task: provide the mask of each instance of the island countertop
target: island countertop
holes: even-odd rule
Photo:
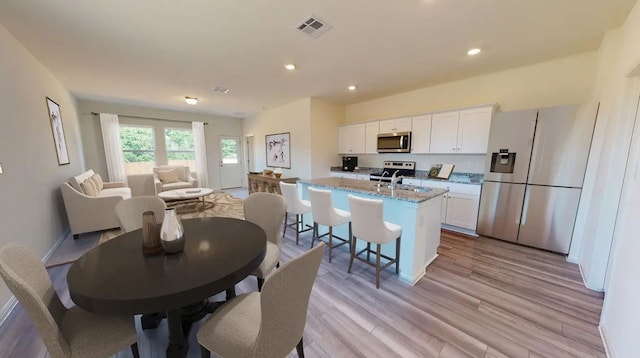
[[[420,203],[446,193],[448,189],[432,188],[426,188],[403,185],[398,185],[395,190],[388,189],[385,184],[378,188],[377,182],[362,180],[332,177],[307,180],[298,180],[298,182],[320,188],[333,189],[333,188],[351,192],[367,194],[384,198],[389,198],[416,203]]]

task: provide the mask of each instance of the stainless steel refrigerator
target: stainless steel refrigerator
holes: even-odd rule
[[[498,113],[492,118],[484,180],[481,193],[477,232],[481,235],[566,254],[568,253],[576,217],[595,122],[595,118],[578,118],[576,107],[567,106],[532,110]]]

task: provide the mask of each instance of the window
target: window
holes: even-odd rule
[[[122,144],[125,170],[126,175],[137,174],[145,174],[152,173],[155,165],[155,145],[153,128],[149,127],[127,126],[120,126],[120,135]]]
[[[171,165],[185,165],[189,167],[191,172],[196,172],[195,157],[195,149],[193,135],[192,131],[188,129],[179,129],[167,128],[165,131],[165,136],[168,164]]]
[[[221,143],[222,157],[223,164],[238,164],[238,138],[224,138],[219,142]]]

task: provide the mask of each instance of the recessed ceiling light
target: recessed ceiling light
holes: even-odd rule
[[[292,71],[296,69],[296,66],[293,64],[285,64],[284,66],[287,70]]]
[[[185,102],[188,104],[193,105],[197,104],[198,100],[197,98],[193,97],[185,97]]]
[[[480,53],[481,51],[481,49],[479,48],[474,48],[472,49],[471,49],[466,53],[470,56],[476,55]]]
[[[218,86],[216,86],[212,89],[216,92],[223,94],[228,94],[230,91],[230,89]]]
[[[348,85],[348,90],[350,91],[354,91],[358,88],[354,85],[350,85],[349,87]]]

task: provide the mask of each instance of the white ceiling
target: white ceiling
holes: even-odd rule
[[[0,22],[77,97],[242,117],[305,97],[314,96],[347,104],[431,85],[597,49],[604,33],[621,25],[636,0],[214,0],[124,0],[102,1],[70,0],[1,0],[0,5]],[[294,29],[301,20],[313,14],[334,27],[320,38],[314,39]],[[484,51],[476,57],[467,57],[466,50],[480,46]],[[194,107],[184,103],[184,96],[198,97],[201,101]],[[231,93],[224,95],[211,91],[214,86],[230,87]],[[286,63],[295,63],[299,68],[289,73],[282,66]],[[355,83],[359,90],[351,94],[345,87]]]

